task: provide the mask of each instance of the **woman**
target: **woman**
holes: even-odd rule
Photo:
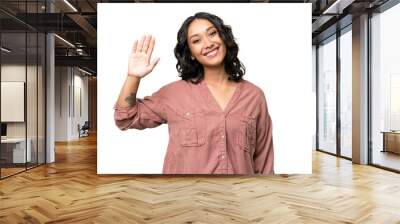
[[[178,61],[176,67],[182,80],[176,81],[164,86],[150,96],[146,96],[142,99],[137,99],[136,95],[141,78],[151,73],[160,58],[150,60],[155,42],[154,36],[145,36],[135,41],[129,61],[128,74],[115,107],[115,123],[121,130],[153,128],[165,123],[169,124],[169,143],[164,161],[163,174],[273,174],[273,154],[272,125],[263,91],[258,87],[242,78],[245,72],[245,68],[237,57],[238,47],[234,40],[231,28],[223,23],[219,17],[208,13],[200,12],[186,19],[179,30],[177,38],[178,42],[175,48],[175,55]]]

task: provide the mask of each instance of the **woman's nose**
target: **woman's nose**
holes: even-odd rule
[[[209,38],[205,38],[205,42],[203,43],[205,43],[205,47],[208,48],[209,48],[213,47],[213,43],[212,42]]]

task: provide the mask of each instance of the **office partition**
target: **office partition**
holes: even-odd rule
[[[9,23],[0,23],[0,43],[1,47],[0,66],[0,81],[1,99],[0,112],[1,110],[0,120],[6,127],[6,134],[2,137],[0,147],[0,178],[2,179],[45,163],[45,61],[45,33],[20,19],[28,14],[26,13],[38,13],[46,11],[42,7],[45,1],[18,1],[18,18],[4,10],[13,3],[7,2],[1,2],[0,19]]]

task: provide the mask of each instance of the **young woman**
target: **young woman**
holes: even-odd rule
[[[175,48],[175,55],[178,61],[176,67],[182,80],[176,81],[164,86],[150,96],[139,99],[136,95],[141,78],[151,73],[160,58],[150,60],[155,43],[155,38],[149,35],[135,41],[129,61],[127,77],[114,108],[115,112],[114,117],[116,125],[122,130],[153,128],[165,123],[169,124],[169,143],[163,166],[163,174],[273,174],[273,155],[272,124],[263,90],[242,78],[245,73],[245,68],[238,58],[238,46],[235,42],[230,26],[225,25],[219,17],[208,13],[200,12],[186,19],[179,30],[177,37],[178,42]]]

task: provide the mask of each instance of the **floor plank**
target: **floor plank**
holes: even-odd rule
[[[96,135],[76,141],[56,144],[56,163],[45,165],[0,181],[0,223],[400,223],[400,175],[373,167],[353,164],[347,160],[341,159],[319,152],[313,152],[313,175],[281,175],[266,177],[230,176],[201,176],[189,175],[185,177],[153,175],[110,175],[100,176],[96,174]]]

